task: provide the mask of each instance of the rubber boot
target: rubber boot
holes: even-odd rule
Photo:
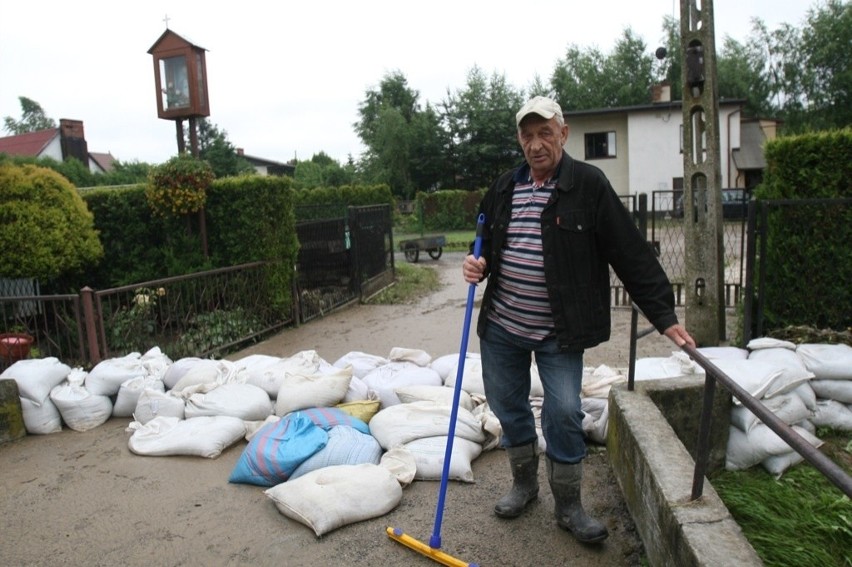
[[[572,464],[555,463],[548,457],[546,461],[548,478],[555,501],[555,514],[558,526],[569,531],[579,541],[585,543],[599,543],[608,537],[608,531],[604,525],[586,514],[582,506],[581,497],[582,463]]]
[[[494,510],[496,515],[502,518],[513,518],[518,517],[529,503],[536,499],[539,491],[538,478],[538,467],[539,459],[536,449],[537,442],[528,445],[516,447],[510,447],[506,449],[509,459],[513,480],[512,489],[496,503]]]

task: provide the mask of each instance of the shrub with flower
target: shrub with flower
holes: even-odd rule
[[[199,211],[204,206],[208,189],[214,178],[214,173],[210,165],[205,161],[197,159],[185,153],[174,157],[163,164],[152,169],[145,192],[148,203],[154,213],[162,216],[187,214]]]

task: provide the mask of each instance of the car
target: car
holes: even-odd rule
[[[750,191],[742,188],[728,188],[722,190],[722,211],[723,219],[728,220],[734,220],[743,219],[747,216],[748,202],[750,198]],[[682,192],[676,197],[673,209],[671,214],[673,218],[682,218],[685,197]]]

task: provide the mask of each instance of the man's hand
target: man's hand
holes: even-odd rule
[[[696,345],[695,341],[682,325],[676,324],[671,326],[664,331],[664,335],[666,336],[680,348],[686,344],[694,348]]]
[[[487,265],[485,259],[481,257],[477,259],[471,254],[465,257],[462,268],[464,280],[468,283],[477,284],[483,280]]]

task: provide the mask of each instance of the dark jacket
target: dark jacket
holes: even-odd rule
[[[627,210],[603,173],[596,167],[573,159],[563,151],[556,190],[541,215],[541,232],[544,260],[545,278],[555,326],[556,337],[563,351],[578,351],[593,347],[610,338],[610,265],[624,284],[631,298],[660,333],[678,321],[674,309],[674,298],[671,284],[648,243],[644,239]],[[485,215],[482,242],[482,256],[487,260],[488,280],[482,301],[477,328],[479,336],[483,335],[494,292],[500,275],[501,257],[511,213],[511,199],[516,180],[530,172],[526,164],[505,173],[492,184],[480,204],[480,213]]]

